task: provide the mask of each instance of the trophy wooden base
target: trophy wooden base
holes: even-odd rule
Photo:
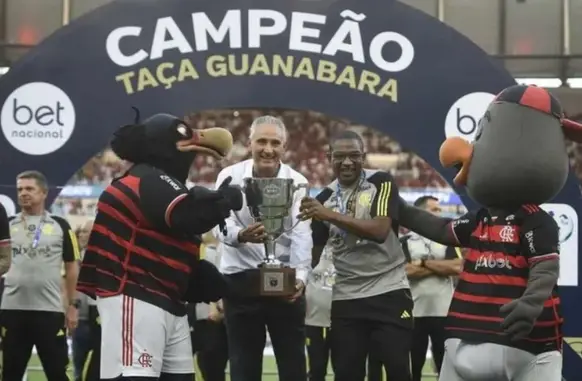
[[[296,293],[296,272],[294,268],[286,267],[272,267],[262,266],[260,269],[260,296],[276,296],[280,297],[291,296]]]

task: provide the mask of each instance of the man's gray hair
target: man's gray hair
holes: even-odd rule
[[[269,115],[264,115],[266,116],[261,116],[255,119],[251,125],[250,130],[250,139],[252,140],[254,134],[258,126],[263,125],[269,124],[270,125],[274,125],[278,127],[281,133],[283,142],[287,140],[287,130],[283,121],[279,118]]]
[[[17,180],[22,179],[30,179],[35,180],[36,184],[44,191],[48,190],[48,182],[44,174],[39,171],[35,170],[28,170],[18,174],[16,178]]]

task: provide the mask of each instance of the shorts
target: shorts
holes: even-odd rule
[[[101,321],[101,352],[100,375],[103,380],[120,377],[152,377],[159,378],[161,373],[178,374],[194,374],[194,368],[190,332],[187,316],[176,316],[158,307],[140,300],[124,295],[118,295],[113,297],[97,298],[97,306]]]
[[[549,351],[537,355],[515,348],[492,343],[471,343],[455,338],[451,338],[445,341],[445,355],[440,374],[441,379],[448,381],[479,380],[522,381],[557,381],[561,380],[563,358],[559,351]]]

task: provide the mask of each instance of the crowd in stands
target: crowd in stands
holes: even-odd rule
[[[329,138],[341,130],[349,129],[357,131],[364,137],[367,151],[391,160],[369,160],[368,167],[391,171],[401,187],[428,188],[449,188],[447,182],[428,164],[413,152],[406,150],[397,142],[386,135],[366,127],[352,124],[348,121],[329,117],[323,114],[309,111],[267,110],[217,110],[196,114],[185,118],[194,128],[225,127],[232,132],[235,142],[234,148],[228,158],[220,162],[206,156],[199,156],[193,165],[190,175],[190,182],[200,184],[212,185],[220,169],[233,163],[249,158],[248,150],[249,128],[254,118],[266,114],[278,116],[284,121],[288,129],[288,146],[284,160],[305,175],[309,180],[313,187],[321,187],[329,183],[332,179],[331,169],[327,161],[326,155]],[[122,161],[108,149],[105,150],[91,159],[70,181],[68,185],[106,185],[128,167],[128,163]],[[69,215],[90,214],[96,206],[96,200],[58,199],[54,207],[60,212]],[[569,143],[568,148],[572,166],[580,179],[582,179],[582,145]],[[582,115],[573,118],[582,119]]]
[[[237,111],[229,110],[207,111],[188,117],[187,121],[197,128],[201,129],[218,126],[228,128],[234,136],[235,145],[228,159],[218,162],[210,157],[199,156],[193,166],[190,181],[198,183],[213,183],[220,169],[231,164],[248,158],[247,144],[248,144],[249,127],[253,119],[266,113],[277,116],[283,119],[288,129],[288,144],[284,162],[290,163],[307,177],[314,186],[322,186],[330,182],[332,173],[326,158],[327,143],[330,137],[339,131],[347,129],[357,130],[365,139],[367,151],[372,153],[393,155],[395,159],[390,161],[390,166],[382,168],[396,173],[402,186],[417,186],[446,187],[446,183],[434,170],[415,154],[405,150],[395,141],[383,134],[363,126],[354,125],[346,120],[331,118],[319,113],[306,111],[248,110]],[[123,172],[127,164],[117,158],[110,150],[106,149],[88,162],[70,181],[69,185],[96,185],[108,183],[113,178]],[[373,163],[368,164],[373,167]]]

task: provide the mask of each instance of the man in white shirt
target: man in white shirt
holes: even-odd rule
[[[300,222],[294,230],[284,234],[277,240],[276,253],[278,259],[296,269],[297,293],[288,299],[259,296],[260,280],[258,266],[264,261],[265,253],[263,242],[266,236],[262,225],[254,223],[244,200],[243,208],[239,215],[246,227],[241,225],[233,214],[226,222],[226,233],[215,228],[215,234],[220,240],[221,269],[231,286],[232,292],[223,302],[228,339],[231,381],[260,381],[262,377],[262,361],[266,334],[265,327],[268,328],[278,366],[279,381],[306,381],[305,338],[305,304],[304,289],[311,266],[312,235],[309,221]],[[243,185],[243,179],[250,177],[264,178],[268,177],[291,178],[296,185],[308,182],[305,177],[280,161],[285,149],[287,134],[284,124],[280,119],[270,116],[261,116],[251,124],[250,139],[252,159],[224,168],[217,177],[217,187],[227,176],[232,176],[232,185]],[[298,221],[300,200],[305,196],[305,191],[296,191],[285,226],[290,227]]]

